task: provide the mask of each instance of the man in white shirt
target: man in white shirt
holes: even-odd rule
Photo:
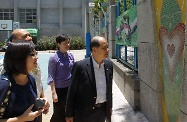
[[[66,108],[66,121],[69,122],[105,122],[105,120],[108,120],[108,122],[111,122],[112,106],[112,89],[113,69],[113,65],[111,61],[107,59],[109,50],[107,40],[103,37],[99,36],[95,36],[92,40],[90,44],[90,49],[92,53],[90,57],[80,61],[76,62],[75,63],[72,70],[71,85],[70,85],[67,97]]]

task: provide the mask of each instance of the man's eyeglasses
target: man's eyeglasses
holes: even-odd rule
[[[34,52],[29,55],[31,56],[37,56],[38,52]]]

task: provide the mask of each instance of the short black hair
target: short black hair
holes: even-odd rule
[[[67,35],[61,34],[63,35],[58,35],[56,38],[56,43],[60,43],[59,44],[62,42],[67,40],[68,38],[70,40]]]
[[[35,51],[35,46],[33,42],[25,41],[26,40],[22,41],[10,42],[8,45],[8,47],[5,53],[4,60],[4,67],[6,71],[7,72],[11,74],[17,74],[15,75],[21,74],[25,74],[27,75],[28,73],[27,68],[26,61],[29,55],[34,51]]]
[[[14,38],[16,41],[17,37],[15,34],[11,34],[10,39],[10,41],[11,43]]]
[[[99,40],[100,36],[96,36],[91,40],[90,45],[90,50],[92,53],[92,48],[95,47],[99,47],[100,45]]]

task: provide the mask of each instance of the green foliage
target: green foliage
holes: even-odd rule
[[[132,7],[133,3],[132,0],[126,0],[126,10],[128,10]],[[121,15],[124,11],[124,0],[121,0],[120,5],[120,13]],[[117,1],[119,0],[115,0]]]
[[[85,44],[83,44],[81,37],[73,36],[69,36],[70,40],[70,48],[71,50],[78,49],[84,49],[85,48]]]
[[[94,18],[99,18],[99,11],[101,11],[101,6],[100,8],[99,3],[102,3],[107,1],[105,0],[94,0],[95,5],[94,10]],[[121,15],[124,11],[124,0],[115,0],[115,4],[116,3],[120,1],[120,13]],[[133,2],[133,1],[134,0],[126,0],[126,7],[128,11],[131,7]],[[107,8],[108,7],[105,7],[103,8],[106,13]]]
[[[36,46],[36,50],[40,51],[47,50],[56,50],[57,48],[56,39],[56,35],[55,35],[51,37],[45,36],[44,36],[40,39],[37,41]],[[81,37],[77,36],[69,36],[70,40],[70,49],[81,49],[85,48],[85,44],[83,44]]]
[[[120,5],[120,16],[124,11],[124,0],[121,0]]]
[[[0,41],[0,49],[1,51],[5,51],[6,45],[7,47],[8,39],[3,40],[5,41]]]
[[[3,41],[0,41],[0,50],[5,51],[5,49],[4,49],[7,44],[7,40]]]
[[[1,41],[0,44],[0,49],[2,49],[5,43]]]
[[[56,39],[55,41],[56,36],[49,37],[47,36],[43,36],[42,38],[37,41],[36,46],[36,50],[40,51],[43,50],[55,50],[56,48]]]
[[[37,41],[35,45],[36,45],[36,49],[37,51],[52,50],[56,50],[57,48],[56,39],[56,35],[55,35],[51,37],[45,36],[44,36]],[[68,36],[70,39],[70,49],[75,50],[81,49],[85,49],[85,44],[83,42],[81,37],[79,36]],[[5,45],[6,47],[7,41],[7,40],[3,41],[0,41],[0,48],[3,52],[4,50]]]
[[[100,3],[106,2],[106,0],[94,0],[95,5],[94,10],[94,18],[99,18],[99,11],[101,11],[101,8]],[[105,7],[103,8],[106,13],[107,8],[108,7]]]
[[[133,3],[132,0],[126,0],[126,2],[127,10],[128,10],[132,7]]]

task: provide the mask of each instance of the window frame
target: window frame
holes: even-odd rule
[[[19,9],[20,21],[20,23],[25,23],[29,24],[29,23],[33,24],[37,23],[37,9]]]
[[[14,9],[0,9],[0,20],[14,20]]]

